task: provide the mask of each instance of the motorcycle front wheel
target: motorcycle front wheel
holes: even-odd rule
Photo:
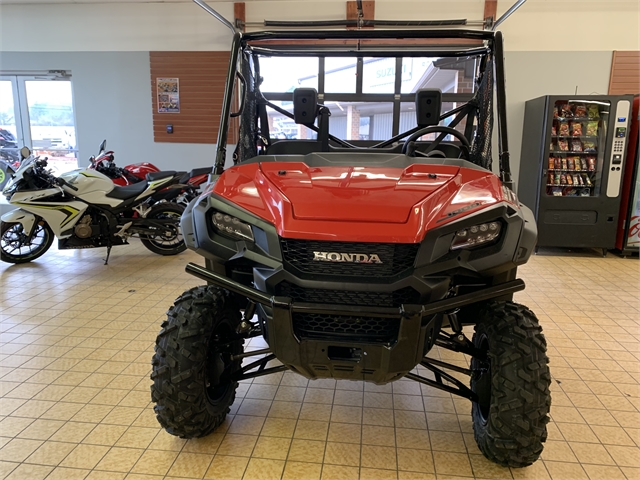
[[[30,239],[21,223],[8,223],[2,222],[0,228],[0,260],[13,264],[27,263],[40,257],[49,249],[53,242],[54,238],[54,234],[50,227],[43,220],[35,225],[35,229]]]
[[[184,211],[184,207],[170,202],[163,202],[152,207],[145,218],[149,219],[168,220],[166,227],[155,236],[147,235],[141,235],[141,241],[146,248],[155,253],[161,255],[176,255],[186,250],[186,246],[179,223],[181,216]]]

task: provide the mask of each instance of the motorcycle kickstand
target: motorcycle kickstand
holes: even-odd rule
[[[112,247],[112,245],[108,245],[107,248],[107,254],[104,265],[108,265],[108,263]]]

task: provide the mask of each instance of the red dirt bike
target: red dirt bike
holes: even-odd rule
[[[106,139],[100,144],[98,156],[90,158],[90,169],[94,169],[111,178],[116,185],[125,186],[147,180],[147,175],[160,171],[160,169],[151,163],[145,162],[127,165],[123,168],[115,165],[113,151],[106,151]],[[194,169],[190,172],[183,172],[183,174],[179,179],[179,186],[183,187],[181,192],[179,192],[175,199],[167,200],[187,204],[199,194],[198,190],[200,185],[206,182],[213,167],[203,167]],[[178,186],[175,185],[169,188],[175,189]]]

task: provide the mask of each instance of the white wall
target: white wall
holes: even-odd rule
[[[640,0],[529,0],[500,27],[505,36],[505,46],[507,51],[593,51],[640,50]],[[504,13],[515,0],[498,0],[498,17]]]
[[[0,51],[138,51],[161,50],[212,50],[228,48],[230,37],[229,30],[193,3],[124,3],[61,4],[0,4]],[[640,49],[640,0],[529,0],[500,28],[506,33],[506,51],[603,51]],[[482,20],[485,0],[376,0],[376,18],[401,20],[466,18],[470,20]],[[247,21],[280,20],[340,19],[345,17],[346,8],[343,0],[314,0],[280,1],[262,0],[246,2]],[[230,20],[233,16],[233,2],[210,2],[211,6]],[[499,0],[498,17],[516,0]]]

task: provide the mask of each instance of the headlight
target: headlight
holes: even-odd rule
[[[213,213],[212,220],[213,224],[217,231],[221,234],[234,239],[254,241],[254,236],[250,225],[233,216],[219,212]]]
[[[486,244],[495,240],[499,237],[501,230],[501,223],[496,221],[472,226],[458,231],[457,230],[451,245],[451,250],[474,247],[480,245]]]
[[[10,181],[7,186],[6,186],[2,192],[5,197],[6,197],[8,201],[11,198],[18,188],[18,186],[19,182],[15,181]]]

